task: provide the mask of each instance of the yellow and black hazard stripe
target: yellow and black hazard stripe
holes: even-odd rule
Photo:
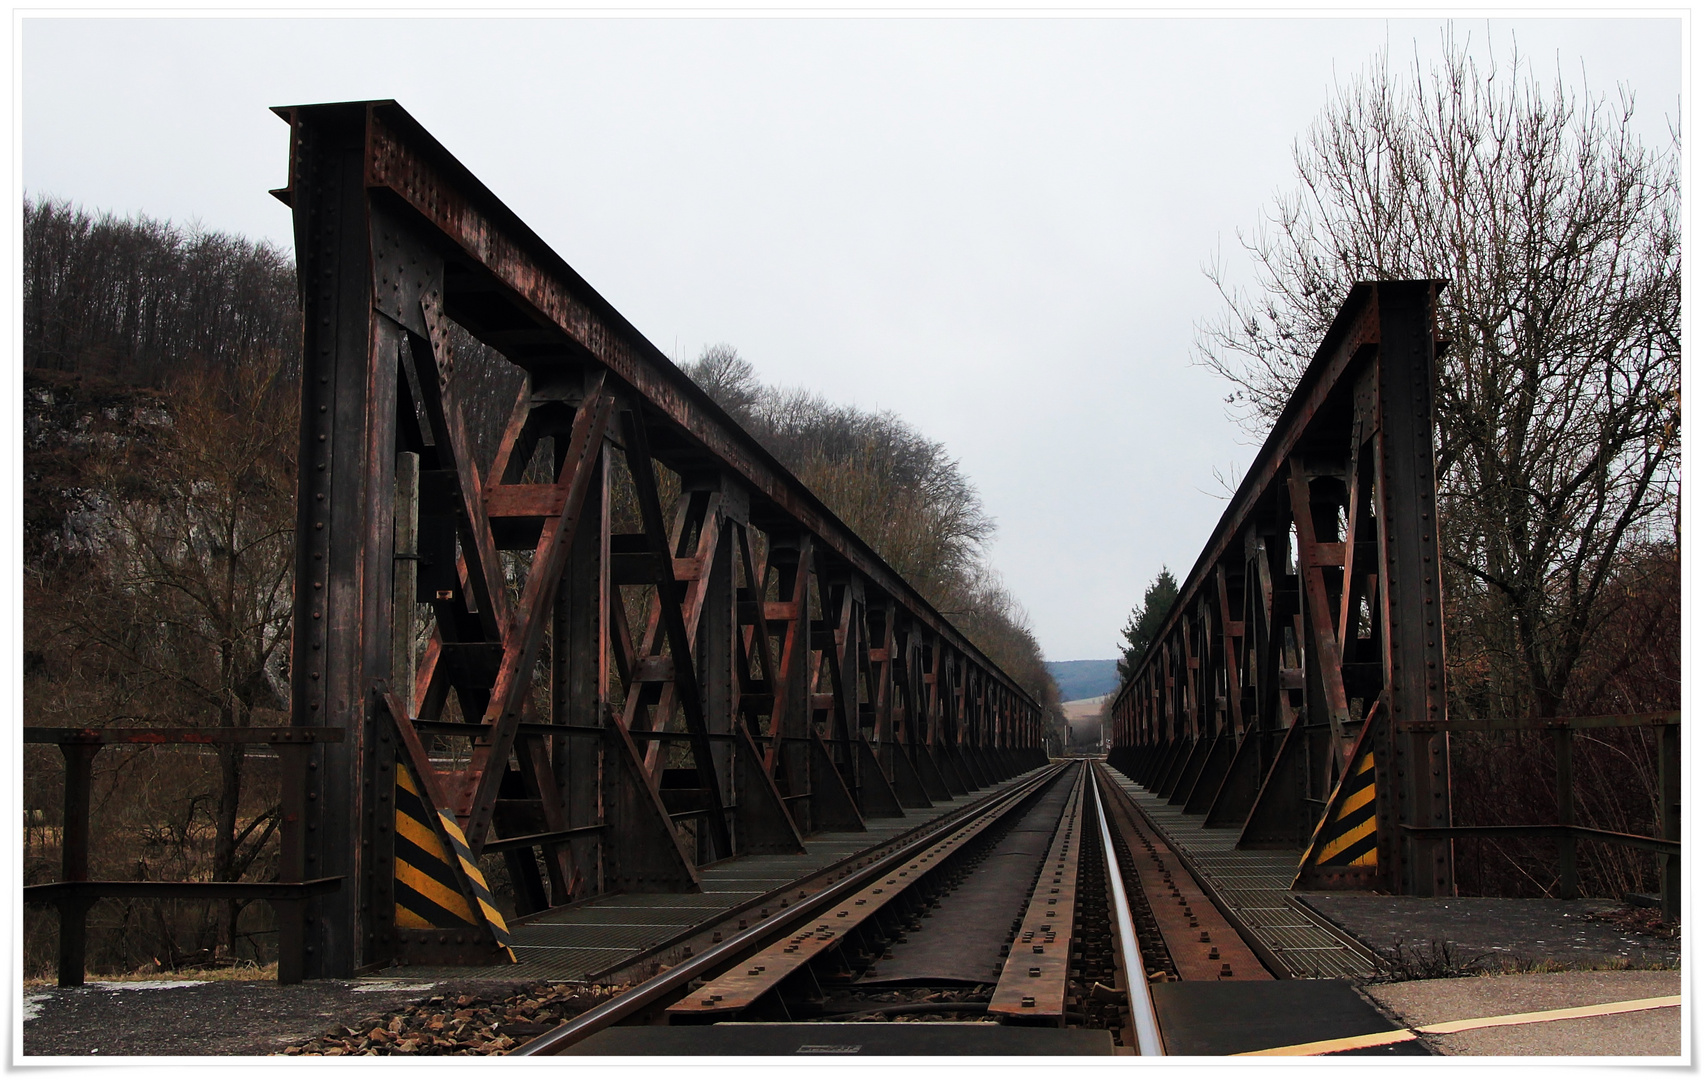
[[[1369,751],[1358,756],[1351,771],[1342,779],[1328,816],[1317,833],[1307,863],[1317,866],[1378,866],[1375,812],[1375,771],[1373,753]]]
[[[395,846],[395,922],[400,927],[419,929],[483,926],[489,929],[497,943],[506,949],[513,943],[509,929],[454,817],[440,808],[429,807],[407,767],[397,764]]]

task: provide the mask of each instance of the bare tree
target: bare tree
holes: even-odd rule
[[[146,702],[147,716],[190,725],[243,727],[262,709],[281,719],[287,704],[287,671],[293,550],[295,400],[280,357],[273,353],[223,375],[204,370],[182,373],[164,394],[160,429],[151,440],[115,439],[92,454],[85,471],[87,573],[62,595],[47,597],[40,588],[31,617],[63,647],[98,657],[115,699]],[[213,880],[237,881],[260,854],[277,828],[277,807],[264,808],[243,823],[243,746],[220,746],[218,792],[213,809]],[[223,932],[227,948],[234,951],[239,904],[229,904]]]
[[[1447,282],[1439,314],[1443,338],[1437,401],[1441,542],[1452,613],[1453,694],[1468,708],[1506,714],[1554,715],[1594,633],[1610,614],[1605,595],[1631,548],[1673,538],[1679,526],[1680,269],[1678,135],[1658,149],[1645,146],[1633,131],[1634,96],[1624,89],[1615,100],[1539,80],[1512,47],[1507,65],[1480,61],[1448,34],[1441,64],[1394,74],[1384,54],[1335,97],[1293,152],[1300,187],[1274,204],[1260,228],[1239,240],[1254,265],[1254,289],[1238,288],[1223,263],[1208,270],[1227,304],[1221,317],[1198,327],[1198,360],[1235,385],[1228,402],[1250,429],[1264,428],[1286,401],[1351,284],[1358,279],[1441,278]]]

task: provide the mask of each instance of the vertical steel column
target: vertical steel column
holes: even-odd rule
[[[1397,824],[1440,828],[1451,824],[1448,732],[1410,729],[1410,725],[1429,726],[1446,720],[1444,645],[1438,561],[1433,403],[1434,369],[1433,305],[1437,286],[1430,282],[1381,282],[1376,287],[1380,338],[1377,386],[1380,431],[1377,477],[1380,594],[1384,606],[1386,692],[1390,710],[1390,744],[1386,755],[1375,742],[1376,760],[1384,756],[1389,782],[1380,785],[1380,799],[1394,798]],[[1408,838],[1398,842],[1392,886],[1405,895],[1446,896],[1455,894],[1451,841]]]
[[[281,800],[279,868],[278,879],[281,883],[302,882],[305,854],[303,820],[309,758],[313,749],[311,745],[300,743],[276,743],[273,748],[280,758],[280,792]],[[301,982],[305,973],[303,900],[273,901],[278,926],[278,983],[288,985]]]
[[[62,809],[62,861],[61,880],[67,882],[88,882],[92,761],[101,748],[99,743],[64,742],[60,744],[65,766]],[[57,901],[59,929],[58,958],[58,985],[62,987],[84,986],[87,913],[92,901],[80,896],[66,896]]]
[[[1566,724],[1553,729],[1556,771],[1555,782],[1558,823],[1564,826],[1573,826],[1575,822],[1573,751],[1573,731]],[[1559,875],[1559,896],[1564,899],[1575,899],[1579,896],[1576,859],[1576,838],[1571,834],[1565,834],[1558,837]]]
[[[397,352],[400,341],[373,313],[370,228],[365,180],[365,108],[357,105],[289,109],[293,139],[291,194],[303,311],[303,355],[292,664],[292,724],[340,727],[348,733],[342,742],[317,745],[307,768],[305,872],[307,877],[343,876],[346,887],[308,903],[304,943],[307,977],[346,977],[378,954],[371,867],[378,825],[373,804],[374,718],[368,699],[376,681],[390,677],[390,612]]]
[[[689,627],[695,638],[691,649],[696,666],[706,732],[711,735],[728,735],[734,732],[738,688],[736,683],[734,638],[738,632],[735,599],[734,530],[720,524],[729,519],[743,523],[746,517],[744,496],[739,486],[719,474],[683,479],[683,491],[710,491],[717,495],[700,530],[715,530],[714,541],[700,568],[698,625]],[[722,821],[736,851],[739,843],[733,838],[734,819],[729,810],[738,798],[732,762],[734,746],[724,738],[709,745],[720,805],[710,808]]]
[[[801,533],[780,530],[768,533],[768,565],[777,572],[777,617],[771,621],[772,629],[780,629],[782,640],[777,663],[777,676],[782,685],[774,699],[771,716],[771,734],[774,739],[778,769],[775,775],[792,818],[801,835],[817,831],[811,780],[810,753],[811,718],[809,677],[810,580],[811,548],[809,539]]]
[[[601,728],[615,721],[607,715],[606,640],[608,621],[608,456],[601,451],[592,486],[588,489],[582,514],[552,606],[551,651],[551,722],[584,730]],[[600,778],[604,740],[581,736],[553,737],[551,751],[552,771],[562,796],[568,828],[587,828],[601,823]],[[576,879],[569,883],[568,896],[554,899],[563,904],[603,890],[602,851],[609,838],[582,834],[569,842]],[[555,472],[560,474],[567,449],[567,438],[552,440],[556,453]]]
[[[1681,744],[1681,728],[1679,722],[1663,725],[1660,736],[1660,834],[1663,839],[1679,843],[1682,838],[1681,803],[1682,799]],[[1682,856],[1664,854],[1661,858],[1661,906],[1663,918],[1668,921],[1679,921],[1681,914],[1681,892]]]

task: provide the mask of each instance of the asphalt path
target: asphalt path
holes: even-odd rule
[[[1470,1019],[1667,996],[1681,993],[1680,970],[1654,971],[1578,971],[1413,981],[1365,987],[1364,992],[1410,1027]],[[1444,1035],[1421,1035],[1435,1053],[1449,1055],[1642,1057],[1681,1054],[1681,1008],[1669,1007],[1643,1011],[1483,1028]]]

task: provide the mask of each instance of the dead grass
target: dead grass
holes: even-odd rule
[[[1605,957],[1591,962],[1568,962],[1523,957],[1519,954],[1501,955],[1490,953],[1468,954],[1448,942],[1435,940],[1422,943],[1396,941],[1388,948],[1376,950],[1379,970],[1367,983],[1407,982],[1416,980],[1589,971],[1667,970],[1679,968],[1679,961],[1648,959],[1637,960],[1618,956]]]

